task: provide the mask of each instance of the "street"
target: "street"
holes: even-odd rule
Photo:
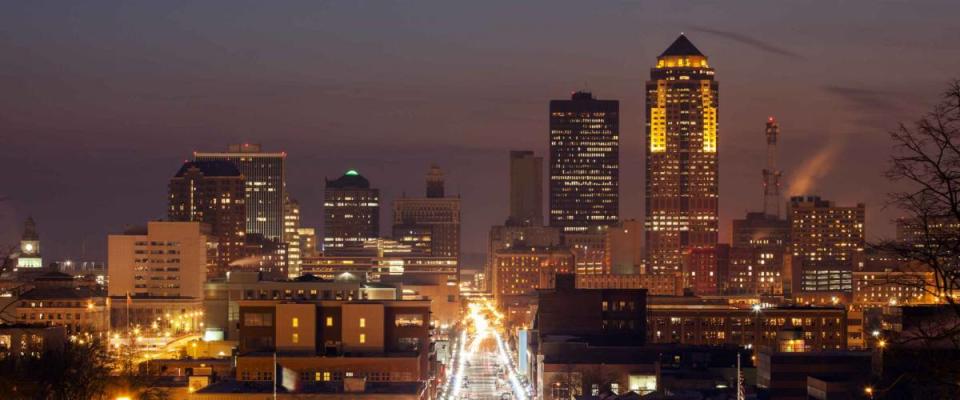
[[[516,372],[515,360],[504,339],[501,322],[502,317],[489,302],[469,304],[469,314],[464,317],[463,330],[457,343],[457,349],[452,365],[453,369],[450,380],[444,387],[444,399],[453,400],[468,399],[473,400],[506,399],[526,400],[528,396],[528,388],[522,384]]]

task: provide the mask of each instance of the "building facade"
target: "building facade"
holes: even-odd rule
[[[510,202],[509,206],[510,212],[507,225],[532,226],[543,226],[543,158],[535,155],[533,151],[510,151]]]
[[[493,261],[494,285],[493,292],[498,302],[502,304],[509,302],[518,297],[536,298],[537,289],[553,287],[556,275],[562,273],[574,273],[574,255],[568,247],[560,246],[536,247],[518,243],[512,246],[495,251]]]
[[[691,248],[710,248],[716,245],[718,238],[718,195],[719,191],[718,156],[718,83],[714,80],[715,70],[708,66],[707,58],[682,34],[658,58],[656,66],[651,69],[650,79],[646,85],[647,121],[645,222],[648,269],[653,273],[672,273],[680,270],[683,252]]]
[[[348,170],[344,175],[334,180],[327,179],[324,196],[324,227],[323,250],[324,254],[335,254],[344,250],[363,248],[364,241],[379,239],[379,221],[380,199],[379,189],[371,188],[369,181],[355,170]]]
[[[401,197],[394,201],[393,237],[400,243],[410,245],[414,251],[423,255],[459,259],[460,251],[460,238],[461,202],[459,197],[445,197],[443,175],[438,167],[432,166],[427,175],[426,184],[426,198],[413,198]]]
[[[788,217],[791,229],[790,247],[792,282],[794,296],[799,292],[842,291],[848,293],[852,291],[852,273],[855,268],[855,261],[862,254],[865,244],[865,205],[861,203],[853,206],[840,206],[816,196],[796,196],[791,198],[788,208]]]
[[[198,222],[174,222],[150,221],[145,228],[133,228],[122,234],[112,234],[108,236],[108,292],[110,296],[133,296],[140,295],[164,297],[168,296],[201,298],[203,285],[213,259],[211,255],[215,250],[210,238],[209,226]]]
[[[213,269],[206,271],[211,278],[225,275],[232,261],[242,258],[246,225],[246,210],[245,206],[246,186],[244,177],[233,162],[221,160],[209,161],[186,161],[168,184],[168,220],[173,221],[193,221],[202,222],[210,226],[211,233],[216,239],[217,246]]]
[[[286,152],[263,152],[260,144],[242,144],[230,145],[227,152],[194,152],[194,161],[210,161],[217,160],[233,162],[245,179],[246,234],[260,234],[269,239],[283,240],[284,204],[287,195],[286,191],[285,170]]]
[[[619,213],[619,102],[615,100],[597,100],[589,92],[574,92],[570,100],[551,100],[550,105],[550,226],[558,227],[565,233],[587,232],[591,227],[616,225]]]

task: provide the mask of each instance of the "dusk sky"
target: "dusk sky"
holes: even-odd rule
[[[892,188],[882,175],[891,147],[885,132],[929,110],[949,81],[960,77],[960,1],[864,1],[653,2],[481,1],[128,2],[6,2],[0,15],[0,244],[15,245],[28,214],[37,219],[46,262],[66,258],[105,261],[107,233],[165,216],[167,182],[193,150],[224,150],[229,143],[258,142],[267,150],[288,152],[288,191],[301,203],[305,226],[321,227],[323,182],[355,167],[384,193],[381,233],[389,234],[390,201],[402,193],[421,195],[427,166],[436,161],[447,175],[447,190],[463,197],[463,249],[474,266],[485,248],[488,228],[506,219],[508,150],[531,149],[547,157],[548,102],[585,88],[597,97],[621,101],[621,217],[643,218],[644,85],[656,57],[682,31],[708,56],[720,86],[720,142],[721,242],[729,242],[731,220],[761,207],[761,171],[764,161],[764,122],[775,115],[782,128],[781,164],[788,192],[817,194],[842,204],[867,203],[867,238],[890,237],[895,210],[884,209],[885,194]]]

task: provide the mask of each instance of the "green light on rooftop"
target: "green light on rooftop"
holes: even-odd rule
[[[357,170],[351,169],[352,170],[348,170],[345,174],[347,176],[359,176],[359,174]]]

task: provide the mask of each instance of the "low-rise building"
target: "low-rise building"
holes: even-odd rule
[[[369,382],[426,382],[430,376],[429,356],[430,352],[429,302],[397,300],[360,300],[350,301],[322,300],[312,301],[244,300],[239,302],[239,355],[237,359],[236,378],[241,381],[271,381],[276,363],[293,371],[305,382],[340,382],[347,378],[364,378]]]

